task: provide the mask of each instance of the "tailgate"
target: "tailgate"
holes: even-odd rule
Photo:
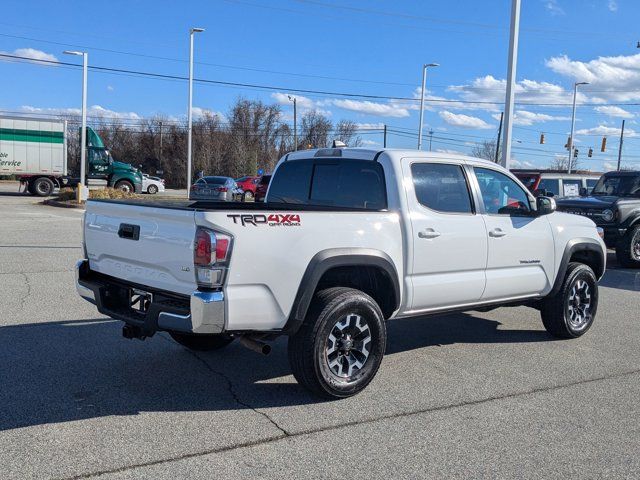
[[[193,265],[193,246],[196,229],[193,210],[102,202],[88,202],[85,217],[84,227],[86,250],[91,270],[138,284],[181,294],[191,294],[196,287]]]

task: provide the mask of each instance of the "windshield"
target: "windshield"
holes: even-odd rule
[[[538,176],[536,175],[516,174],[516,177],[530,190],[532,190],[538,178]]]
[[[636,175],[606,175],[601,177],[593,189],[592,195],[630,196],[640,196],[640,174]]]

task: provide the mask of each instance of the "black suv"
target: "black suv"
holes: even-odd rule
[[[588,217],[604,230],[607,247],[615,248],[618,261],[622,266],[640,268],[640,171],[633,172],[610,172],[605,174],[600,178],[588,197],[585,190],[581,190],[582,197],[573,197],[557,200],[557,210],[575,214]]]

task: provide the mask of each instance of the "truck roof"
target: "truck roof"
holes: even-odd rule
[[[399,160],[407,157],[422,158],[445,159],[451,159],[459,162],[492,165],[497,165],[493,162],[485,159],[460,154],[439,152],[430,152],[411,149],[404,149],[382,148],[375,149],[369,148],[345,148],[328,148],[301,150],[287,154],[282,160],[288,161],[320,157],[325,158],[330,157],[369,160],[374,160],[384,152],[393,160]]]

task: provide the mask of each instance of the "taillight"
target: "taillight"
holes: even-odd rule
[[[210,288],[221,287],[224,282],[231,252],[232,242],[232,238],[228,235],[213,231],[199,226],[196,231],[194,249],[194,263],[197,283],[199,287]]]
[[[227,192],[228,190],[228,188],[226,187],[219,187],[218,186],[217,191],[222,192]]]

